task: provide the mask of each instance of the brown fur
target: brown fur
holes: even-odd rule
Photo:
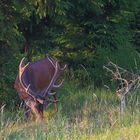
[[[50,83],[51,80],[55,72],[55,68],[54,67],[47,58],[34,62],[31,62],[28,66],[23,75],[23,78],[26,84],[29,85],[30,83],[32,90],[39,94],[43,94],[40,92],[38,92],[46,88]],[[15,81],[15,85],[14,86],[18,93],[20,97],[32,111],[35,114],[36,118],[37,121],[42,119],[43,117],[43,104],[40,103],[32,98],[25,90],[22,86],[21,82],[20,84],[19,76],[18,75]],[[57,103],[55,103],[56,111],[57,109]],[[51,59],[53,63],[56,61],[51,58]],[[55,94],[54,99],[57,99],[57,97]],[[28,115],[29,117],[29,114]]]

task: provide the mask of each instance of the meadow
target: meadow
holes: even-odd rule
[[[128,71],[128,75],[121,72],[122,76],[125,75],[128,82],[125,87],[128,91],[127,85],[133,80],[137,84],[130,84],[137,87],[139,83],[140,57],[140,0],[65,0],[8,0],[0,0],[0,140],[140,140],[140,89],[129,94],[126,98],[126,111],[122,114],[120,110],[120,99],[116,96],[115,91],[117,83],[110,82],[112,74],[103,66],[111,62]],[[59,91],[59,111],[55,114],[53,104],[44,112],[44,121],[35,123],[33,114],[30,122],[26,123],[24,113],[24,109],[20,107],[19,98],[14,87],[15,80],[17,76],[19,68],[20,61],[24,56],[26,59],[26,63],[39,60],[49,56],[59,61],[62,66],[66,64],[68,66],[66,72],[66,79],[64,85]],[[117,68],[116,74],[114,78],[120,80]],[[138,82],[136,82],[136,76],[138,76]],[[37,87],[32,83],[31,81],[31,85]],[[105,87],[107,84],[110,88]],[[127,82],[123,79],[122,81]],[[124,107],[122,103],[122,108]]]
[[[120,113],[120,102],[119,98],[115,95],[114,91],[110,91],[109,89],[94,89],[93,85],[88,86],[84,88],[80,88],[76,82],[66,82],[60,91],[59,96],[59,109],[58,113],[54,114],[53,109],[53,105],[49,106],[51,107],[45,111],[44,115],[44,119],[42,122],[36,123],[33,115],[30,122],[28,123],[25,122],[24,111],[22,108],[15,109],[14,107],[11,111],[7,110],[4,106],[1,107],[0,114],[0,139],[3,140],[139,140],[140,138],[140,107],[139,109],[140,104],[139,89],[135,93],[131,93],[127,98],[127,109],[124,115]]]

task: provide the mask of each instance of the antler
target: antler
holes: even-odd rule
[[[64,68],[60,68],[60,66],[58,62],[58,61],[53,60],[52,58],[48,58],[50,62],[50,64],[51,62],[54,67],[55,71],[55,72],[53,77],[49,85],[45,90],[44,88],[43,94],[45,98],[46,96],[46,94],[53,95],[57,94],[56,93],[56,92],[51,93],[53,92],[51,92],[52,90],[56,91],[60,86],[62,86],[64,79],[58,84],[56,86],[55,82],[57,81],[59,74],[60,71],[64,71],[66,67],[66,66],[65,64]]]
[[[22,76],[25,70],[29,64],[29,61],[24,67],[23,61],[24,63],[25,58],[26,57],[22,58],[22,59],[19,66],[19,79],[21,84],[23,88],[25,87],[24,84],[26,84],[22,82]],[[27,89],[26,87],[25,89]]]
[[[35,97],[38,95],[33,91],[31,90],[30,85],[31,84],[27,85],[26,83],[23,79],[22,77],[26,69],[30,63],[29,62],[25,65],[24,63],[25,57],[23,58],[22,59],[19,65],[19,77],[20,83],[25,91],[26,91],[27,94],[33,98],[35,99],[33,100],[39,100],[39,102],[43,102],[41,101]]]
[[[49,86],[46,87],[41,93],[40,95],[39,93],[39,97],[43,98],[48,97],[45,95],[49,94],[50,95],[55,95],[56,93],[57,92],[52,92],[50,91],[55,91],[62,85],[64,80],[63,80],[58,84],[56,86],[55,82],[57,81],[59,74],[60,71],[64,71],[66,67],[66,66],[65,64],[64,68],[60,68],[60,64],[59,66],[58,61],[53,60],[52,58],[48,58],[48,59],[54,68],[55,70],[54,74],[50,82]],[[37,100],[42,103],[43,101],[38,98],[38,96],[30,87],[30,83],[28,86],[22,77],[25,71],[29,64],[28,62],[25,66],[24,62],[25,58],[22,58],[22,59],[19,66],[19,79],[22,86],[26,92],[27,93],[33,98],[36,100]]]
[[[64,71],[67,67],[66,63],[63,68],[60,68],[61,71]]]

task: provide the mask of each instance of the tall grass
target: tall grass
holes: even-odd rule
[[[60,96],[59,111],[57,114],[53,114],[53,106],[50,107],[44,114],[45,117],[43,121],[39,123],[35,123],[34,120],[27,124],[24,120],[24,115],[23,110],[19,110],[10,112],[5,109],[1,106],[0,115],[0,139],[9,140],[53,140],[86,140],[84,139],[93,140],[108,140],[114,139],[118,140],[123,139],[123,140],[134,139],[140,139],[140,111],[139,106],[140,104],[138,92],[128,97],[127,102],[127,108],[126,112],[122,117],[120,114],[120,102],[113,92],[104,89],[100,90],[95,90],[91,85],[86,88],[79,88],[76,83],[66,83],[59,93]]]

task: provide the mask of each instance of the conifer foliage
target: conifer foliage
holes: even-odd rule
[[[134,66],[134,61],[140,64],[137,54],[140,50],[139,46],[140,26],[140,4],[139,0],[63,0],[27,0],[20,1],[16,0],[1,0],[0,3],[0,70],[0,99],[6,100],[7,96],[10,99],[9,92],[14,92],[12,85],[16,76],[18,64],[22,56],[27,56],[28,60],[31,61],[47,55],[51,55],[64,63],[67,63],[69,69],[73,69],[77,78],[81,80],[82,78],[86,79],[85,75],[91,78],[96,84],[94,85],[100,85],[101,81],[105,80],[103,73],[102,66],[104,64],[109,60],[111,60],[118,64],[130,69]]]

